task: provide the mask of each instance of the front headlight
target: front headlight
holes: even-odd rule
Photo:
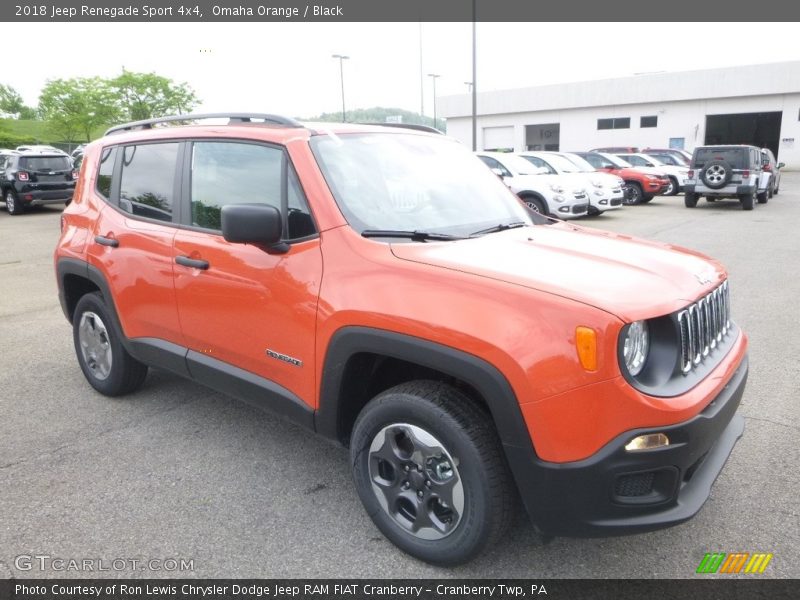
[[[651,175],[647,175],[646,177],[648,180],[655,181],[659,180],[659,177]]]
[[[550,188],[553,192],[559,193],[563,193],[564,192],[564,188],[562,185],[556,184],[552,184],[551,183]]]
[[[623,359],[629,375],[635,377],[642,371],[648,355],[650,343],[650,339],[648,326],[645,321],[637,321],[630,324],[627,329],[623,342]]]

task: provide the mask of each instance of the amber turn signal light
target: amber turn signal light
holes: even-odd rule
[[[597,338],[595,330],[591,328],[583,326],[576,327],[576,348],[579,359],[584,369],[588,371],[597,371]]]

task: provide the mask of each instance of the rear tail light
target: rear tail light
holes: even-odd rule
[[[65,226],[65,218],[63,214],[62,214],[60,218],[60,231],[63,233]]]
[[[23,171],[19,171],[17,174],[17,179],[20,181],[28,181],[30,180],[30,176],[28,172]]]
[[[78,169],[77,171],[76,169],[72,171],[72,180],[77,180],[78,178]]]
[[[690,178],[694,178],[694,170],[689,170],[688,173],[688,177]]]
[[[749,169],[745,169],[741,171],[743,179],[744,178],[748,178],[750,175],[750,171]]]

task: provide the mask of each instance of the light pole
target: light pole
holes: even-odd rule
[[[437,122],[436,119],[436,79],[442,75],[429,73],[428,76],[432,78],[433,88],[433,125],[435,129]]]
[[[341,94],[342,98],[342,122],[344,123],[346,119],[345,118],[346,113],[345,110],[345,97],[344,90],[343,67],[343,60],[346,60],[350,58],[349,56],[337,54],[335,54],[331,57],[339,59],[340,67]]]
[[[471,93],[473,83],[470,81],[466,81],[463,83],[467,86],[468,90],[468,93]]]

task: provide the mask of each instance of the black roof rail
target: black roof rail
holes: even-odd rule
[[[207,113],[205,114],[196,114],[174,115],[131,122],[109,128],[104,135],[109,135],[125,131],[131,131],[135,129],[150,129],[157,124],[163,123],[227,118],[230,123],[248,123],[262,121],[267,124],[273,124],[299,128],[304,127],[301,123],[291,118],[278,115],[255,113]]]
[[[430,126],[415,124],[393,123],[378,122],[366,123],[368,122],[358,123],[358,124],[365,125],[371,125],[396,128],[403,128],[444,135],[442,131]]]

